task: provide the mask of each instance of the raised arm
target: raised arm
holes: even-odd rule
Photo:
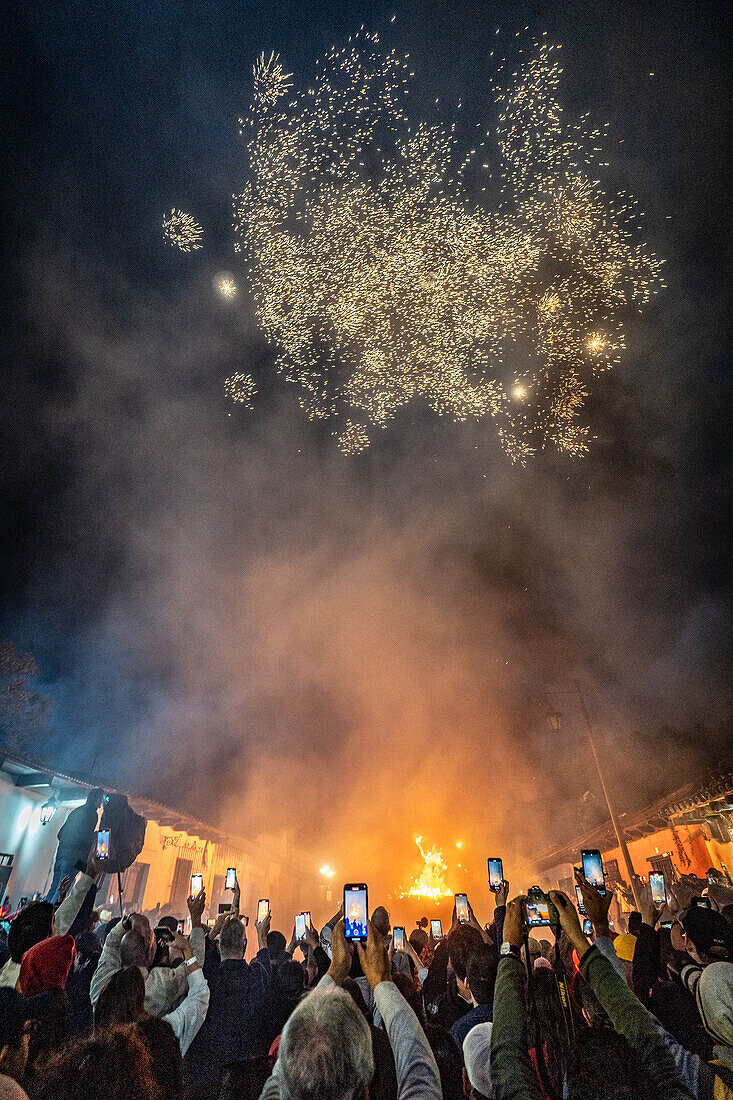
[[[574,908],[565,894],[558,891],[551,891],[550,896],[558,910],[562,927],[581,960],[581,971],[609,1017],[616,1031],[623,1035],[639,1055],[647,1071],[663,1096],[669,1100],[689,1100],[690,1094],[660,1031],[657,1023],[609,962],[588,940],[583,934]]]
[[[92,977],[90,987],[90,997],[93,1008],[101,993],[114,973],[121,969],[120,944],[126,930],[124,922],[120,921],[107,935],[97,967]]]
[[[524,968],[519,953],[523,941],[521,921],[522,897],[518,896],[507,905],[503,929],[503,942],[509,944],[512,953],[502,955],[499,962],[493,1002],[493,1025],[491,1039],[491,1075],[496,1094],[504,1100],[541,1100],[543,1094],[529,1054]]]
[[[369,920],[367,946],[357,948],[363,971],[374,993],[376,1005],[383,1019],[394,1055],[398,1087],[398,1100],[442,1100],[442,1091],[438,1067],[424,1032],[415,1014],[392,981],[388,955],[382,939]],[[334,931],[334,938],[339,934],[340,925]]]
[[[203,1023],[207,1013],[210,996],[209,986],[204,977],[202,968],[190,942],[186,937],[178,935],[174,941],[176,947],[180,949],[183,955],[187,979],[187,996],[175,1010],[163,1017],[172,1026],[174,1033],[178,1039],[182,1055],[184,1056]]]

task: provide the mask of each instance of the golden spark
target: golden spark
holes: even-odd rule
[[[496,211],[477,206],[464,178],[478,154],[488,167],[483,141],[465,156],[457,147],[454,124],[411,123],[404,108],[411,74],[408,58],[381,49],[377,35],[363,30],[319,60],[311,87],[284,95],[289,77],[274,53],[255,62],[253,106],[240,124],[249,156],[249,178],[234,203],[237,248],[246,252],[260,329],[277,349],[276,368],[300,388],[301,405],[310,418],[336,418],[336,443],[345,454],[357,454],[407,404],[422,400],[435,412],[458,421],[493,416],[500,441],[513,460],[523,463],[539,449],[553,447],[574,457],[588,449],[589,430],[579,419],[592,377],[620,361],[626,313],[643,307],[662,285],[659,260],[636,240],[636,204],[627,194],[608,195],[597,176],[603,131],[567,121],[557,97],[562,70],[557,47],[540,38],[505,86],[496,87],[499,203]],[[522,355],[521,384],[512,366]]]
[[[256,383],[250,374],[238,372],[226,378],[224,386],[225,392],[225,396],[234,403],[242,405],[248,408],[252,408],[253,404],[253,400],[257,393]]]
[[[162,222],[164,239],[185,253],[202,248],[201,239],[203,235],[203,228],[188,214],[174,208],[169,216],[164,218]]]

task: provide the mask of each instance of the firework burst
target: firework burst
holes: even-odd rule
[[[226,397],[235,404],[241,405],[246,408],[252,408],[254,398],[257,394],[257,386],[252,376],[246,373],[236,372],[225,380],[224,388]]]
[[[290,79],[293,73],[284,73],[282,65],[277,54],[271,52],[270,57],[266,60],[264,51],[253,65],[254,89],[254,97],[260,103],[268,107],[272,107],[280,96],[284,95],[292,86]]]
[[[276,54],[257,60],[252,109],[240,123],[249,154],[250,177],[235,201],[236,248],[246,253],[259,324],[278,351],[277,368],[301,390],[301,402],[310,418],[338,418],[337,443],[346,455],[364,450],[374,427],[383,427],[403,406],[422,399],[434,412],[460,420],[493,416],[502,444],[513,459],[524,463],[536,450],[551,447],[574,456],[587,450],[589,429],[579,421],[592,377],[620,360],[625,314],[646,304],[661,284],[659,261],[636,241],[635,206],[629,196],[608,196],[596,177],[603,132],[566,122],[556,95],[562,71],[557,48],[540,39],[506,85],[496,87],[499,205],[493,212],[476,205],[465,179],[483,142],[465,156],[458,150],[454,125],[411,124],[405,111],[410,73],[408,58],[381,49],[377,35],[361,31],[341,50],[333,49],[318,62],[313,86],[284,97],[289,81]]]
[[[179,210],[173,209],[170,215],[162,220],[163,236],[170,244],[184,252],[188,252],[202,248],[201,240],[203,236],[203,228],[194,220],[192,216]]]

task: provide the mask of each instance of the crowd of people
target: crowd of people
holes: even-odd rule
[[[84,873],[60,877],[62,901],[35,900],[11,916],[0,977],[0,1100],[312,1100],[459,1100],[543,1100],[733,1099],[733,887],[721,878],[714,888],[691,875],[670,886],[664,914],[654,903],[647,883],[635,883],[638,905],[622,932],[608,919],[613,893],[600,891],[575,871],[592,934],[587,935],[575,904],[561,891],[549,891],[551,926],[528,927],[526,897],[510,897],[506,881],[493,896],[493,918],[482,927],[469,904],[467,921],[453,920],[447,935],[435,941],[420,924],[404,940],[404,950],[395,950],[389,910],[380,905],[371,913],[365,942],[347,942],[341,909],[319,931],[308,922],[300,939],[271,928],[272,913],[250,926],[241,911],[238,884],[228,911],[207,923],[205,893],[188,897],[187,936],[180,933],[177,913],[155,919],[143,912],[102,920],[94,907],[101,866],[93,848]]]

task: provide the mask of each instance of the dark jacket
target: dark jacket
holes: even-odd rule
[[[450,1033],[456,1042],[462,1054],[462,1048],[463,1042],[470,1030],[475,1026],[481,1023],[492,1022],[493,1018],[492,1005],[486,1004],[478,1004],[470,1009],[467,1013],[457,1020],[450,1029]]]
[[[58,845],[58,852],[63,854],[67,859],[86,862],[92,845],[98,817],[98,809],[92,804],[87,803],[71,811],[57,835]]]
[[[265,1009],[271,981],[270,957],[266,949],[261,949],[250,965],[244,960],[223,960],[210,978],[210,1003],[205,1021],[186,1054],[189,1090],[195,1094],[198,1086],[218,1081],[225,1065],[267,1055],[265,1028]]]

